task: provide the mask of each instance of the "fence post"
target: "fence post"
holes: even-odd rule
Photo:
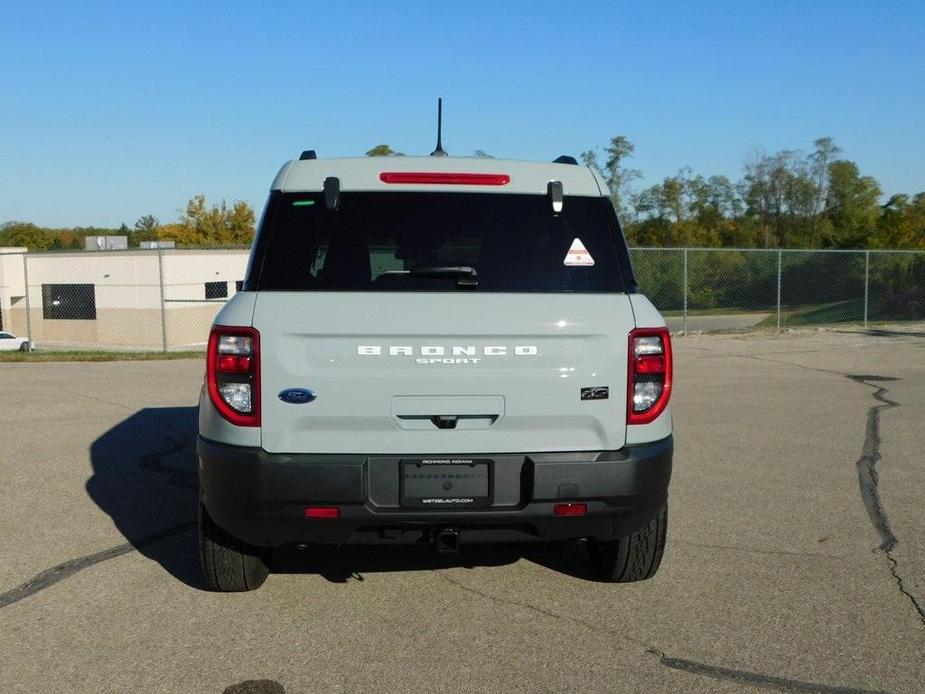
[[[777,333],[781,333],[781,286],[782,264],[782,250],[778,248],[777,261]]]
[[[161,316],[162,338],[162,351],[167,353],[167,329],[166,318],[165,295],[163,257],[161,248],[158,246],[157,251],[159,275],[160,304]]]
[[[683,284],[683,333],[686,335],[688,331],[688,248],[684,248],[683,255]]]
[[[870,252],[868,249],[865,253],[865,269],[864,292],[864,302],[863,325],[866,328],[868,324],[868,308],[869,286],[869,264]]]
[[[29,284],[28,271],[27,253],[23,253],[24,284],[25,288],[26,329],[27,339],[31,348],[34,343],[32,336],[31,326],[31,310]]]

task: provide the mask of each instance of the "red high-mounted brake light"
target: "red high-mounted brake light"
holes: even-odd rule
[[[506,174],[426,172],[381,172],[379,177],[382,182],[390,184],[433,184],[466,185],[501,186],[510,183],[510,176]]]
[[[672,352],[669,332],[667,328],[638,328],[629,333],[628,359],[627,424],[634,425],[651,423],[666,409],[670,398],[672,379]]]
[[[259,331],[250,327],[213,326],[208,341],[206,382],[210,401],[223,418],[237,426],[256,427],[261,423],[260,408]]]

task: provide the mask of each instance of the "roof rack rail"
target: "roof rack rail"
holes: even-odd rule
[[[553,163],[574,165],[578,165],[578,161],[572,156],[566,155],[562,155],[553,160]]]
[[[299,160],[312,160],[317,159],[315,150],[305,150],[300,154]]]

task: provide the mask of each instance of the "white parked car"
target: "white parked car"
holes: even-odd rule
[[[4,332],[0,332],[0,351],[15,351],[17,350],[26,352],[31,350],[33,346],[27,338],[17,337],[9,333]]]

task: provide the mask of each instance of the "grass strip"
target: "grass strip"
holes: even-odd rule
[[[12,351],[8,352],[0,352],[0,363],[9,362],[17,363],[22,362],[97,362],[120,361],[153,361],[187,359],[204,359],[204,352],[196,351],[168,352],[127,352],[105,351],[49,351],[39,350],[31,352]]]

